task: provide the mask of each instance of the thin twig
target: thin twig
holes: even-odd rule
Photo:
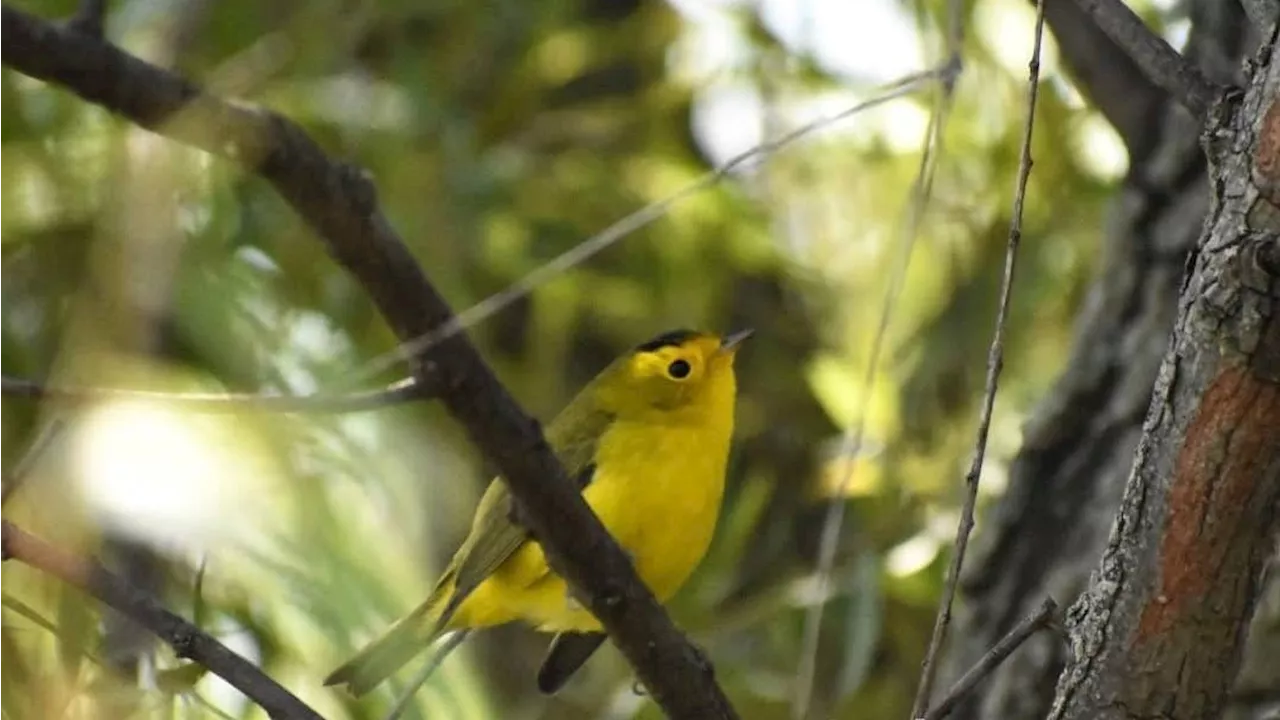
[[[999,378],[1003,365],[1003,348],[1016,260],[1021,238],[1021,228],[1026,188],[1032,164],[1031,145],[1038,92],[1041,48],[1043,36],[1045,0],[1038,0],[1032,55],[1029,65],[1026,115],[997,315],[989,352],[985,385],[971,465],[965,477],[966,494],[934,627],[922,669],[920,681],[913,706],[912,718],[920,718],[927,714],[937,670],[937,659],[949,628],[952,608],[974,518],[979,486]]]
[[[36,463],[52,443],[65,428],[65,421],[56,416],[42,427],[31,444],[13,469],[3,477],[3,487],[0,491],[0,506],[7,503],[13,494],[24,485],[32,473]]]
[[[883,87],[879,95],[830,116],[823,117],[739,154],[671,195],[635,211],[534,270],[506,288],[487,297],[455,315],[452,321],[426,334],[411,339],[367,362],[341,385],[347,387],[376,376],[402,362],[425,353],[438,344],[496,314],[540,286],[666,215],[672,207],[712,186],[750,162],[767,157],[809,135],[852,116],[913,93],[935,81],[949,88],[962,69],[957,56],[937,68],[909,75]],[[336,413],[368,410],[428,397],[427,391],[415,387],[412,378],[400,381],[383,390],[325,395],[279,397],[249,394],[170,394],[140,391],[75,388],[43,387],[33,381],[5,377],[3,392],[9,396],[27,397],[54,396],[67,400],[140,399],[178,402],[199,411],[232,411],[245,403],[266,411]]]
[[[907,230],[887,285],[862,382],[865,395],[869,397],[874,387],[885,337],[903,285],[918,232],[920,217],[931,193],[933,173],[934,143],[940,140],[941,124],[939,114],[934,112],[926,132],[926,142],[907,213]],[[866,414],[864,409],[841,439],[840,457],[849,458],[824,516],[815,575],[817,582],[816,595],[821,598],[827,597],[846,508],[845,492],[852,480],[855,464],[852,459],[860,453],[865,433]],[[821,639],[821,629],[826,601],[811,604],[806,614],[792,703],[792,717],[799,720],[808,716],[815,688],[818,652]]]
[[[954,10],[949,13],[948,51],[950,56],[944,67],[950,69],[940,86],[938,98],[925,133],[925,142],[907,210],[903,243],[886,289],[863,380],[864,393],[869,397],[874,386],[884,339],[902,287],[925,209],[931,196],[937,158],[940,154],[944,128],[954,97],[954,81],[961,69],[962,13]],[[809,715],[816,683],[817,663],[825,601],[813,603],[807,612],[792,699],[791,714],[794,719],[801,720]],[[824,517],[817,564],[818,597],[826,598],[835,561],[846,508],[844,494],[852,479],[854,464],[851,460],[845,469]],[[864,436],[866,415],[864,410],[842,438],[841,456],[851,458],[860,451]]]
[[[470,630],[459,630],[450,634],[438,648],[432,649],[430,657],[414,676],[404,689],[399,694],[389,712],[384,716],[383,720],[398,720],[421,688],[452,651],[458,647],[470,635]]]
[[[430,333],[417,337],[368,362],[352,378],[356,383],[376,376],[403,360],[422,354],[437,344],[497,313],[539,287],[662,217],[674,206],[715,185],[735,171],[754,161],[766,158],[805,137],[859,113],[913,93],[936,82],[950,84],[960,69],[959,62],[949,62],[936,68],[909,75],[885,86],[875,96],[832,115],[820,118],[749,149],[703,175],[675,193],[633,212],[530,272],[506,288],[457,313],[453,320]]]
[[[1151,81],[1169,93],[1196,118],[1204,119],[1219,91],[1194,65],[1170,46],[1164,39],[1153,33],[1133,11],[1121,0],[1074,0],[1115,43],[1126,52]]]
[[[1019,647],[1036,632],[1049,626],[1054,619],[1058,606],[1052,598],[1046,598],[1035,612],[1025,618],[1005,635],[954,684],[942,701],[925,715],[925,720],[943,720],[966,695],[1002,663]]]
[[[205,412],[240,412],[248,410],[285,413],[312,413],[317,414],[358,412],[382,409],[394,405],[425,399],[429,397],[413,378],[405,378],[380,389],[336,395],[321,394],[292,396],[245,393],[171,393],[158,391],[49,385],[26,379],[0,376],[0,388],[6,397],[53,400],[80,403],[112,401],[144,401],[179,405],[186,410]]]
[[[277,683],[260,669],[187,621],[166,609],[152,597],[128,584],[95,562],[75,556],[27,533],[5,519],[2,525],[2,556],[6,560],[11,558],[55,577],[89,594],[148,629],[171,646],[178,657],[189,659],[203,666],[239,690],[277,720],[322,720],[321,716]]]

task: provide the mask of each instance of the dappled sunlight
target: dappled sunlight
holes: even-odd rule
[[[210,546],[222,546],[259,524],[245,514],[263,506],[269,495],[261,470],[242,462],[244,441],[206,418],[196,418],[156,403],[125,401],[108,403],[90,410],[80,423],[75,451],[78,481],[91,508],[105,525],[143,541],[196,553]]]
[[[942,540],[927,533],[921,533],[890,549],[885,557],[886,570],[893,576],[902,577],[916,574],[931,564],[937,556],[943,546]]]

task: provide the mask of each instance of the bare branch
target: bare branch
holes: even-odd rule
[[[1092,106],[1099,111],[1122,138],[1133,164],[1138,164],[1154,147],[1160,135],[1155,130],[1160,106],[1169,96],[1142,71],[1126,51],[1120,47],[1072,0],[1046,0],[1045,7],[1046,22],[1058,43],[1065,64],[1075,82]]]
[[[1035,612],[1025,618],[1012,629],[954,684],[942,701],[925,715],[926,720],[943,720],[967,694],[1008,658],[1011,654],[1036,632],[1050,625],[1056,615],[1058,607],[1053,598],[1046,598]]]
[[[1204,119],[1218,94],[1218,89],[1204,77],[1195,66],[1149,29],[1137,15],[1121,0],[1073,0],[1117,45],[1122,48],[1144,73],[1157,85],[1166,91],[1197,118]]]
[[[1021,236],[1021,225],[1027,184],[1032,164],[1031,145],[1039,83],[1040,55],[1043,37],[1045,0],[1039,0],[1029,72],[1026,116],[1015,192],[997,315],[989,352],[985,385],[971,466],[965,476],[966,494],[936,619],[912,710],[912,718],[919,718],[927,715],[937,670],[937,659],[949,628],[952,608],[974,518],[977,497],[999,377],[1003,366],[1003,349],[1014,273]]]
[[[451,309],[425,276],[378,206],[375,188],[364,172],[332,160],[297,125],[276,114],[212,97],[190,81],[147,63],[95,38],[77,35],[4,4],[0,27],[0,56],[5,64],[29,76],[55,83],[134,122],[170,138],[238,162],[265,178],[316,232],[330,254],[359,280],[401,340],[430,335],[455,322]],[[522,411],[464,335],[456,332],[410,360],[411,373],[419,387],[438,395],[478,448],[494,461],[557,572],[578,591],[670,718],[731,718],[737,716],[714,680],[712,669],[673,624],[635,572],[631,562],[593,514],[549,447],[537,422]]]
[[[75,403],[136,400],[177,405],[187,410],[212,413],[255,411],[288,413],[331,414],[376,410],[429,397],[412,377],[399,380],[382,389],[336,395],[323,394],[292,396],[245,393],[178,393],[125,389],[78,387],[57,385],[49,386],[35,381],[0,375],[0,389],[5,397],[36,399],[47,399]]]
[[[171,646],[178,656],[198,663],[225,680],[263,708],[271,717],[280,720],[322,720],[321,716],[277,683],[260,669],[187,621],[166,609],[152,597],[136,589],[95,562],[75,556],[27,533],[5,519],[3,523],[2,555],[4,560],[14,559],[57,578],[89,594],[148,629]]]

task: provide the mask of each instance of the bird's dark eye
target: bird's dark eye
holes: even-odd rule
[[[672,362],[668,367],[668,372],[671,377],[677,379],[682,379],[688,376],[691,371],[691,367],[689,363],[681,358]]]

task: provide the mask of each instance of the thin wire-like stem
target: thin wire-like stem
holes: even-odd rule
[[[459,630],[446,637],[441,646],[432,652],[431,656],[406,687],[399,695],[391,709],[383,720],[398,720],[422,686],[450,654],[455,649],[469,636],[471,630]]]
[[[862,381],[865,395],[869,396],[874,386],[885,336],[902,288],[917,234],[919,219],[931,190],[933,174],[932,148],[941,125],[935,112],[926,133],[926,144],[908,212],[908,228],[905,241],[891,272],[880,315],[869,351],[869,357]],[[823,520],[816,573],[818,598],[827,597],[845,513],[844,493],[852,478],[855,457],[861,447],[865,431],[865,411],[860,413],[842,439],[839,457],[849,459]],[[792,717],[798,720],[807,717],[812,704],[822,623],[826,601],[812,604],[806,614],[799,661],[792,700]]]
[[[925,715],[925,720],[943,720],[967,694],[1000,665],[1019,647],[1036,632],[1050,626],[1055,617],[1058,607],[1053,598],[1046,598],[1035,612],[1025,618],[1005,635],[954,684],[942,701]]]
[[[53,442],[65,430],[66,423],[58,418],[54,418],[40,429],[32,443],[25,453],[20,459],[11,472],[5,474],[3,478],[3,487],[0,491],[0,506],[6,504],[15,492],[27,481],[34,469],[36,464]]]
[[[401,344],[391,351],[369,361],[352,379],[357,383],[376,376],[405,359],[421,354],[442,341],[490,317],[566,271],[575,267],[633,233],[664,217],[672,207],[713,186],[732,173],[757,160],[764,159],[803,138],[849,117],[913,93],[936,82],[947,83],[959,70],[958,64],[950,63],[908,76],[886,86],[875,96],[832,115],[821,118],[758,145],[738,155],[671,195],[639,209],[530,272],[506,288],[457,313],[451,320],[432,331]]]
[[[1032,55],[1029,65],[1027,108],[1022,143],[995,328],[989,350],[985,384],[971,465],[965,476],[965,497],[935,622],[923,665],[911,718],[926,717],[937,671],[937,660],[948,630],[959,578],[973,525],[980,478],[984,460],[999,377],[1003,366],[1004,342],[1017,254],[1021,239],[1023,210],[1027,184],[1032,164],[1031,145],[1039,82],[1040,59],[1044,22],[1044,0],[1038,0]]]
[[[248,410],[286,413],[333,414],[376,410],[403,403],[426,399],[427,395],[413,378],[405,378],[380,389],[335,395],[325,394],[293,396],[246,393],[173,393],[157,391],[48,385],[31,380],[2,376],[0,380],[4,397],[47,399],[76,403],[111,401],[145,401],[179,405],[185,410],[204,412],[242,412]]]
[[[948,49],[950,57],[944,66],[953,70],[944,76],[925,136],[925,142],[907,210],[903,244],[891,273],[871,347],[862,385],[866,396],[870,396],[874,386],[885,336],[904,281],[923,215],[931,197],[937,159],[940,155],[944,128],[954,97],[954,82],[961,69],[960,55],[962,11],[954,10],[949,15]],[[806,614],[800,656],[792,698],[791,715],[797,720],[807,717],[812,706],[822,622],[826,603],[825,599],[812,605]],[[854,464],[850,459],[823,520],[816,573],[819,599],[827,597],[846,508],[844,494],[852,479]],[[866,415],[863,410],[842,438],[841,457],[854,458],[863,442]]]
[[[951,63],[932,70],[913,74],[887,86],[881,94],[838,113],[807,124],[742,153],[672,195],[634,212],[541,266],[508,287],[456,314],[450,321],[369,361],[342,386],[350,388],[387,370],[403,360],[425,352],[438,343],[485,320],[567,270],[573,268],[622,239],[664,216],[673,206],[710,187],[750,162],[766,157],[815,132],[851,116],[912,93],[934,81],[949,83],[960,67]],[[427,397],[412,379],[405,379],[379,390],[308,396],[278,396],[238,393],[170,393],[113,389],[48,386],[29,380],[3,376],[3,394],[10,397],[51,398],[75,402],[106,400],[147,400],[180,404],[188,409],[206,412],[228,412],[249,409],[276,412],[307,413],[342,413],[372,410]]]

